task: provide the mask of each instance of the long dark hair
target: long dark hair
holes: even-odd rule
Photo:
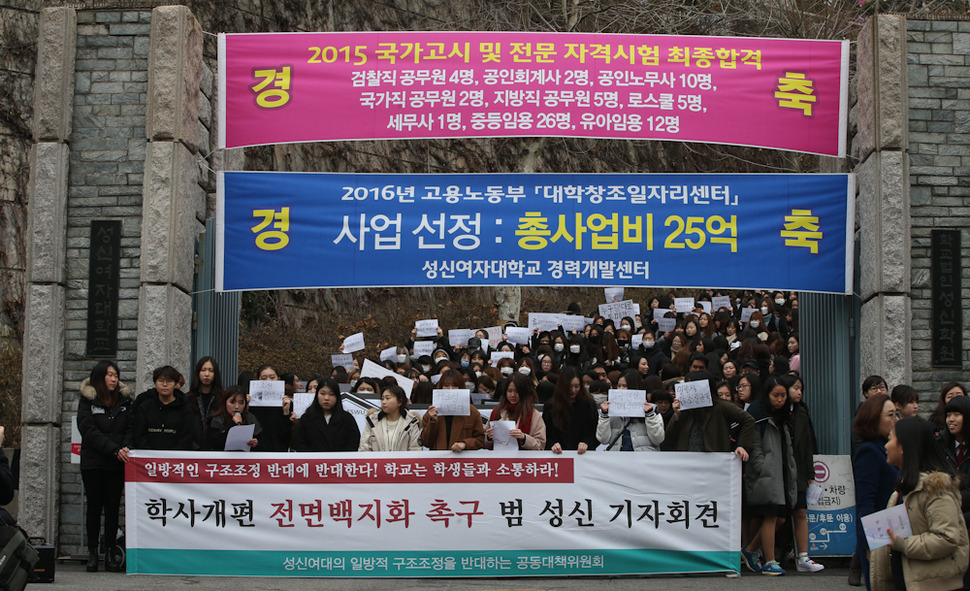
[[[944,450],[935,436],[936,429],[933,424],[927,420],[917,417],[910,417],[897,422],[894,427],[897,443],[902,449],[902,466],[899,472],[896,489],[900,494],[905,495],[915,489],[919,481],[921,473],[938,471],[954,476],[955,471],[946,457]]]
[[[518,422],[522,417],[530,417],[533,411],[536,398],[535,386],[530,378],[524,375],[516,373],[507,381],[514,385],[519,397],[519,402],[515,412],[508,412],[508,419]],[[495,416],[497,416],[504,410],[508,410],[509,403],[507,394],[508,386],[508,382],[503,389],[499,402],[495,410]]]
[[[939,402],[929,418],[930,421],[937,425],[938,428],[946,429],[946,424],[945,420],[946,416],[946,393],[954,388],[958,388],[963,391],[965,397],[967,393],[966,387],[957,382],[948,382],[943,385],[940,392]]]
[[[239,386],[231,386],[222,392],[217,402],[218,408],[212,411],[208,418],[213,418],[222,415],[226,425],[233,425],[233,418],[226,408],[226,403],[236,396],[241,396],[245,403],[242,413],[244,424],[248,424],[247,419],[250,410],[248,397]]]
[[[763,406],[764,412],[772,417],[779,426],[790,418],[790,396],[788,390],[789,386],[781,379],[777,376],[770,376],[765,382],[761,390],[761,394],[759,398]],[[773,389],[778,386],[782,387],[785,393],[786,401],[779,409],[774,409],[770,398],[770,394]]]
[[[118,367],[113,361],[107,360],[102,360],[97,363],[90,373],[90,384],[95,390],[98,398],[107,406],[112,407],[117,401],[119,396],[120,384],[120,372]],[[114,369],[119,378],[119,384],[114,391],[108,391],[105,381],[106,376],[109,368]]]
[[[963,396],[959,396],[952,399],[945,407],[946,414],[953,413],[957,413],[962,414],[964,418],[961,433],[965,444],[970,444],[970,398]],[[955,439],[947,427],[943,432],[945,442],[952,450]]]
[[[200,371],[206,362],[211,362],[214,374],[211,386],[211,394],[215,400],[220,399],[224,391],[221,375],[221,371],[217,362],[212,356],[203,356],[197,363],[194,370],[190,387],[190,392],[197,395],[201,393],[201,382],[199,376]]]
[[[547,403],[551,408],[551,414],[554,426],[561,431],[567,431],[571,422],[571,417],[573,410],[573,405],[569,395],[573,378],[580,379],[581,388],[577,398],[586,400],[592,408],[593,398],[582,385],[582,378],[573,366],[568,366],[563,368],[556,383],[552,398]]]
[[[342,406],[342,396],[338,382],[332,378],[327,378],[319,382],[316,393],[318,396],[320,391],[326,387],[332,391],[336,397],[336,403],[332,411],[332,417],[335,417],[341,413],[346,412]],[[312,404],[311,403],[304,415],[315,415],[319,414],[322,416],[324,412],[320,405],[317,397],[315,397]]]

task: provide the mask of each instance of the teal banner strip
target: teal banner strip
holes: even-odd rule
[[[128,574],[303,577],[477,577],[536,576],[628,575],[739,572],[739,553],[732,551],[693,552],[649,549],[470,551],[400,551],[346,552],[143,549],[134,548],[127,551]]]

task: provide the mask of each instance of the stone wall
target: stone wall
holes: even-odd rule
[[[906,22],[908,77],[908,134],[910,205],[912,245],[912,384],[922,394],[924,412],[935,408],[941,385],[948,381],[968,382],[967,375],[963,370],[934,369],[931,365],[931,313],[930,234],[932,228],[962,228],[962,282],[964,303],[970,296],[970,234],[965,230],[970,224],[970,21],[913,21]],[[970,360],[970,313],[963,312],[963,369]]]

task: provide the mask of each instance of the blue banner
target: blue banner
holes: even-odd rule
[[[851,293],[854,179],[852,175],[790,174],[764,175],[604,174],[370,174],[229,172],[219,174],[217,290],[343,287],[528,285],[762,288],[835,293]]]

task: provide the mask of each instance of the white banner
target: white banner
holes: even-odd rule
[[[135,451],[126,467],[126,524],[128,573],[233,576],[410,577],[614,575],[738,571],[741,463],[730,453],[586,453],[521,452],[513,457],[487,451],[456,453],[447,452],[291,454]]]

